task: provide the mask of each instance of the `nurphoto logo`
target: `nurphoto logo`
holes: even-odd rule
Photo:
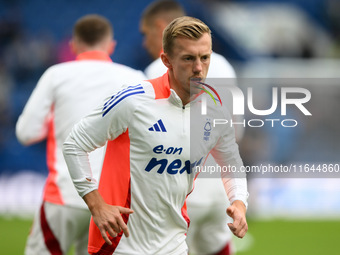
[[[213,126],[227,124],[231,126],[240,125],[251,127],[261,127],[267,124],[273,127],[279,123],[283,127],[294,127],[298,125],[298,120],[291,118],[284,119],[274,118],[263,118],[262,116],[269,116],[276,112],[280,105],[280,117],[287,116],[287,106],[295,107],[298,110],[305,116],[310,116],[313,114],[306,108],[305,104],[309,102],[311,98],[311,94],[308,89],[299,87],[272,87],[271,92],[271,107],[264,109],[257,109],[254,105],[254,94],[253,87],[248,87],[246,90],[246,96],[244,93],[238,86],[224,86],[222,91],[220,88],[220,96],[215,88],[206,83],[200,82],[195,82],[201,85],[201,86],[197,88],[208,94],[217,106],[217,100],[222,107],[221,92],[226,93],[230,93],[232,100],[232,111],[229,112],[234,116],[245,116],[245,106],[247,106],[246,110],[250,113],[256,116],[261,116],[260,118],[245,119],[237,122],[230,119],[220,118],[222,119],[213,119]],[[206,95],[202,95],[201,114],[206,115],[208,114],[207,99]]]

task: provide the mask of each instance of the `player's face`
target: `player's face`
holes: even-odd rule
[[[149,53],[153,59],[157,59],[159,56],[162,49],[162,31],[159,31],[158,27],[156,25],[146,24],[146,22],[142,21],[141,25],[140,30],[143,36],[143,45],[144,47]]]
[[[172,52],[168,57],[169,63],[172,70],[176,85],[185,94],[190,97],[190,79],[205,80],[209,68],[210,62],[211,51],[212,46],[211,37],[208,33],[204,33],[198,40],[189,39],[184,37],[179,37],[175,39]]]

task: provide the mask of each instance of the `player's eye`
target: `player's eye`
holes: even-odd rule
[[[207,61],[209,58],[209,56],[207,55],[203,56],[202,56],[201,60],[202,58],[202,61]]]

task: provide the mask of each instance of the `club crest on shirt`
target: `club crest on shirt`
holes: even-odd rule
[[[203,140],[205,141],[209,141],[212,127],[211,126],[211,120],[209,119],[207,119],[207,121],[204,126],[203,136]]]

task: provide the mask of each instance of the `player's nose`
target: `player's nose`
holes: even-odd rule
[[[200,73],[202,70],[202,61],[201,63],[200,59],[198,59],[194,61],[193,66],[193,72],[196,73]]]

